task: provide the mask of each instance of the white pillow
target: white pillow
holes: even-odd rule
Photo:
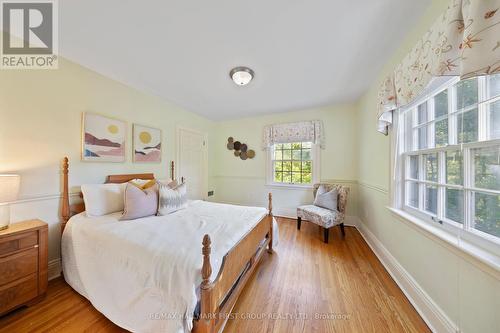
[[[187,207],[187,191],[186,184],[184,183],[172,188],[168,185],[162,184],[164,183],[159,183],[159,197],[158,216],[167,215],[176,211]]]
[[[124,210],[124,195],[126,183],[121,184],[89,184],[81,186],[87,216],[91,217],[95,217],[122,211]]]

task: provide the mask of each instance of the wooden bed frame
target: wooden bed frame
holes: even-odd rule
[[[202,243],[203,264],[201,272],[202,280],[200,287],[200,310],[199,317],[193,319],[194,327],[192,333],[216,333],[222,330],[242,290],[262,257],[266,246],[269,253],[273,253],[272,243],[273,231],[272,194],[268,194],[268,214],[261,219],[254,228],[246,234],[225,254],[217,277],[211,282],[212,267],[210,262],[211,246],[211,239],[207,233],[204,237]],[[65,157],[63,163],[63,196],[61,213],[62,217],[62,233],[71,216],[83,212],[85,208],[83,203],[70,205],[68,176],[69,172],[69,158]],[[109,175],[105,183],[124,183],[134,179],[154,179],[154,175],[150,173],[139,174]],[[174,163],[172,160],[170,173],[171,179],[175,179]]]

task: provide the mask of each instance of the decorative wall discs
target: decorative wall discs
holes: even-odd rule
[[[226,145],[227,149],[230,150],[234,150],[234,156],[236,157],[240,157],[241,160],[251,159],[255,157],[255,153],[256,154],[254,150],[250,150],[248,149],[248,145],[239,141],[234,141],[234,137],[228,137],[228,141]]]

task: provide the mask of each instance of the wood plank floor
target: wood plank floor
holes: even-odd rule
[[[330,231],[330,244],[323,244],[321,230],[311,223],[303,222],[301,230],[297,232],[295,220],[278,218],[280,230],[280,243],[273,255],[265,254],[256,272],[249,281],[234,309],[234,316],[227,324],[224,332],[431,332],[383,267],[355,228],[346,228],[346,236],[343,240],[337,227]],[[58,278],[50,282],[47,296],[42,302],[27,308],[20,309],[0,318],[0,332],[125,332],[94,309],[89,302],[71,289],[62,279]]]

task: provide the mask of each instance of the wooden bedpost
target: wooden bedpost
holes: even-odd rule
[[[62,204],[62,208],[61,212],[62,218],[61,232],[64,230],[65,226],[68,221],[70,217],[69,191],[68,179],[69,167],[69,162],[67,157],[65,157],[63,161],[63,191]]]
[[[170,174],[170,178],[173,180],[175,180],[175,174],[174,169],[175,171],[174,165],[175,167],[174,162],[172,159],[171,163]]]
[[[202,274],[202,281],[200,287],[201,298],[200,317],[195,332],[200,333],[213,333],[212,328],[215,327],[215,319],[213,315],[216,311],[215,306],[213,303],[213,286],[210,280],[212,272],[212,269],[210,261],[211,247],[211,240],[209,235],[205,233],[202,243],[203,264],[201,272]]]
[[[273,252],[273,225],[272,198],[272,193],[269,193],[268,196],[268,217],[270,225],[269,238],[268,253],[272,254]]]
[[[208,234],[206,234],[203,239],[202,246],[203,244],[202,251],[203,256],[202,277],[202,289],[203,287],[204,286],[208,286],[210,283],[210,278],[212,273],[212,269],[210,261],[211,247],[211,240]]]

